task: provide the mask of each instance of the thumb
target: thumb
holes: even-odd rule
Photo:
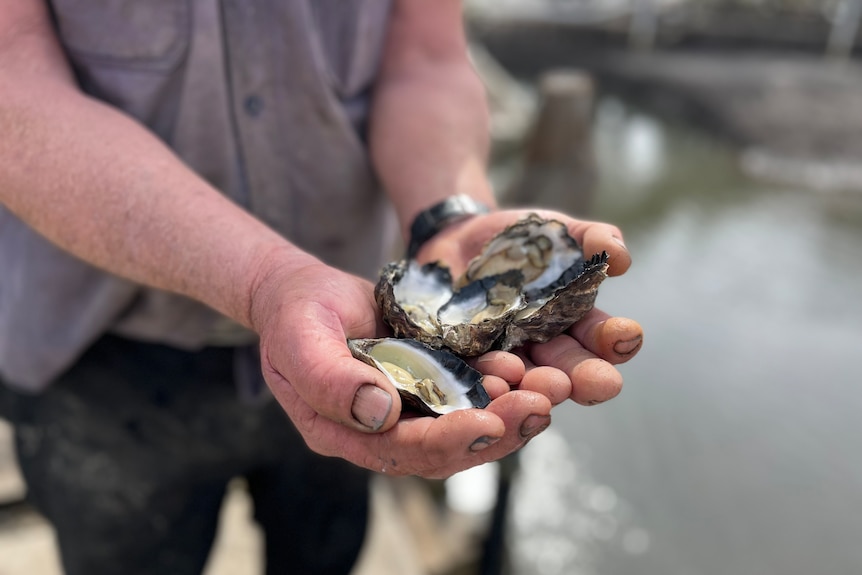
[[[388,422],[390,427],[393,422],[389,422],[394,402],[392,393],[372,383],[364,383],[356,390],[351,407],[351,413],[354,420],[371,431],[381,431]]]
[[[264,362],[275,377],[271,385],[274,393],[281,400],[278,390],[280,385],[288,385],[319,415],[361,431],[370,432],[385,432],[397,422],[401,411],[401,401],[397,390],[380,371],[353,357],[347,345],[345,333],[339,322],[335,326],[319,317],[306,317],[289,342],[289,346],[270,345],[263,349]]]

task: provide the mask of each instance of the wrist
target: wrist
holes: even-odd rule
[[[416,215],[410,227],[407,252],[407,258],[415,258],[422,246],[432,238],[445,229],[474,216],[489,213],[491,209],[486,205],[465,194],[460,194],[451,196],[440,202],[422,211]]]
[[[247,284],[246,316],[244,322],[247,326],[260,333],[262,325],[270,314],[268,310],[272,304],[278,305],[275,295],[281,285],[292,280],[303,269],[315,266],[326,266],[320,260],[301,250],[289,244],[275,245],[262,253],[250,267],[249,280]]]

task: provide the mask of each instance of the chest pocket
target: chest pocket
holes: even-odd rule
[[[390,9],[390,0],[308,0],[315,19],[319,38],[326,61],[331,85],[342,100],[348,100],[360,95],[370,87],[379,67]]]
[[[171,67],[187,51],[190,22],[188,0],[51,0],[60,39],[74,61],[133,68],[155,69]]]
[[[163,140],[171,141],[181,90],[185,61],[191,41],[190,0],[51,0],[58,36],[65,49],[81,89],[94,97],[123,110],[147,126]]]

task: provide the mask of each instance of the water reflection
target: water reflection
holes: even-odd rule
[[[658,120],[645,114],[628,110],[619,100],[607,98],[599,102],[596,110],[597,124],[600,128],[595,137],[599,158],[608,160],[605,165],[606,177],[618,180],[630,195],[646,192],[659,181],[668,164],[668,143],[665,132]]]
[[[566,438],[553,429],[549,429],[531,443],[530,447],[522,452],[520,478],[512,496],[513,501],[511,542],[515,573],[535,573],[539,575],[590,575],[597,572],[598,554],[603,546],[615,546],[626,553],[640,555],[649,549],[649,535],[645,530],[633,524],[629,507],[611,487],[597,482],[574,456]]]
[[[514,544],[520,573],[704,574],[749,573],[857,573],[862,569],[862,513],[862,461],[862,426],[857,419],[862,407],[856,358],[862,351],[862,196],[817,194],[788,184],[772,187],[742,177],[734,150],[684,128],[668,126],[615,102],[599,106],[596,142],[603,180],[595,217],[620,223],[636,263],[626,276],[606,281],[599,296],[600,307],[638,319],[646,329],[645,348],[633,363],[622,367],[627,384],[620,398],[598,408],[562,407],[555,412],[555,428],[562,436],[576,475],[554,468],[555,453],[538,442],[524,450],[525,470],[518,489],[525,495],[556,486],[557,514],[583,515],[585,484],[606,488],[604,503],[615,526],[613,536],[603,538],[559,526],[558,520],[513,515],[513,534],[552,533],[532,546]],[[539,560],[549,547],[562,550],[556,561],[569,571],[541,571]],[[528,469],[531,464],[547,473],[543,478]]]

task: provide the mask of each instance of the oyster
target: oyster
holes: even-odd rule
[[[383,338],[379,339],[354,339],[347,342],[353,356],[382,371],[398,390],[405,403],[425,414],[436,416],[445,414],[459,409],[484,408],[490,403],[490,398],[482,384],[483,376],[458,357],[445,350],[432,348],[414,340],[408,339]]]
[[[384,318],[398,337],[414,338],[434,347],[448,347],[460,355],[473,356],[494,349],[509,350],[528,341],[544,342],[563,332],[592,308],[599,284],[607,277],[607,253],[597,254],[588,259],[562,222],[543,219],[534,213],[507,228],[487,244],[480,255],[470,262],[463,276],[453,280],[447,268],[437,263],[421,265],[411,259],[394,262],[383,268],[375,293]]]
[[[396,336],[416,339],[435,348],[447,347],[461,355],[477,355],[486,351],[501,334],[501,328],[524,305],[520,294],[521,274],[516,270],[489,278],[482,278],[455,292],[448,269],[436,263],[421,265],[413,260],[403,260],[389,264],[384,268],[375,293],[385,321],[392,327]]]

